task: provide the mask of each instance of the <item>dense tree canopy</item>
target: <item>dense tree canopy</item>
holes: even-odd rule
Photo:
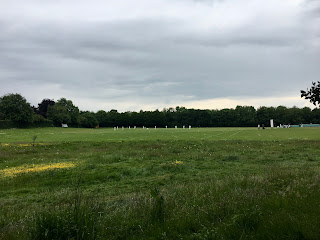
[[[128,112],[120,113],[115,110],[109,111],[111,112],[100,111],[96,113],[96,117],[101,127],[109,127],[122,126],[126,127],[131,126],[144,127],[166,127],[164,126],[172,127],[176,126],[180,127],[184,126],[188,127],[190,125],[194,127],[251,127],[263,124],[268,127],[270,123],[270,119],[274,119],[275,125],[286,124],[315,123],[320,123],[319,113],[317,108],[313,110],[306,107],[302,109],[296,107],[290,108],[282,106],[276,107],[261,107],[256,110],[253,106],[238,106],[234,109],[211,110],[189,109],[181,107],[152,111]]]
[[[56,126],[60,126],[62,123],[66,124],[70,124],[71,122],[71,118],[66,108],[66,107],[56,104],[53,106],[49,106],[48,109],[47,113],[48,119],[52,120]]]
[[[47,118],[47,114],[48,106],[52,106],[55,105],[55,101],[50,99],[43,99],[41,103],[38,104],[38,109],[37,107],[36,112],[45,118]]]
[[[80,113],[78,107],[75,106],[71,100],[67,100],[66,98],[60,98],[56,103],[57,106],[61,109],[62,106],[66,111],[70,119],[67,123],[74,125],[72,126],[77,126],[79,125],[79,121]]]
[[[320,123],[320,109],[316,108],[312,110],[307,107],[301,109],[296,107],[288,108],[284,106],[272,107],[261,107],[257,109],[251,106],[238,106],[235,108],[229,108],[218,110],[214,110],[188,109],[184,107],[178,107],[152,111],[126,112],[121,113],[114,109],[109,111],[100,110],[96,113],[90,112],[80,112],[77,106],[74,105],[72,101],[65,98],[59,99],[56,103],[52,100],[44,98],[35,111],[40,114],[34,114],[30,105],[20,94],[9,94],[0,98],[0,120],[6,119],[21,123],[27,124],[35,121],[39,126],[44,123],[51,127],[52,122],[57,126],[61,126],[61,123],[66,123],[70,126],[75,127],[88,127],[92,128],[98,125],[101,127],[130,127],[156,127],[173,127],[177,126],[180,128],[183,126],[187,127],[190,125],[193,127],[253,127],[262,124],[269,127],[270,119],[274,119],[275,125],[286,124],[315,123]]]
[[[95,114],[91,112],[85,112],[80,114],[80,126],[87,128],[93,128],[99,125],[99,123],[95,116]]]
[[[108,113],[105,111],[102,110],[98,111],[95,115],[95,116],[98,122],[101,127],[105,127],[109,125]]]
[[[24,125],[32,122],[33,120],[33,111],[30,105],[26,100],[26,99],[19,94],[7,94],[0,98],[0,110],[2,117],[6,120],[10,120],[20,125]]]

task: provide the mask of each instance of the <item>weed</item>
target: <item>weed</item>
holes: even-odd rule
[[[164,199],[160,192],[159,188],[155,187],[150,191],[151,201],[152,206],[151,209],[151,217],[152,221],[158,222],[162,223],[164,220]]]
[[[37,140],[37,135],[34,135],[32,138],[32,142],[33,152],[34,150],[35,144],[36,138]]]

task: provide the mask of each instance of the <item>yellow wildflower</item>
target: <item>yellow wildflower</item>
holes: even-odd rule
[[[45,171],[49,170],[67,168],[73,167],[76,165],[73,163],[69,163],[64,162],[60,163],[50,164],[45,164],[27,165],[18,167],[14,167],[1,170],[0,171],[0,177],[14,177],[18,174],[23,173],[28,173]]]
[[[177,160],[173,163],[174,165],[183,164],[183,161],[180,161]]]

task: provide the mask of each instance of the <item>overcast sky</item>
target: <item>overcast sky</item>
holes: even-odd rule
[[[94,111],[116,109],[120,111],[154,110],[158,108],[181,106],[197,108],[216,109],[235,107],[239,105],[266,106],[314,106],[300,98],[300,90],[309,88],[312,81],[320,81],[320,1],[316,0],[149,0],[55,0],[0,0],[0,96],[9,93],[20,93],[33,105],[37,105],[44,97],[56,100],[62,97],[72,100],[80,109]]]

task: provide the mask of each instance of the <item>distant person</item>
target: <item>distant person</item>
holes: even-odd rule
[[[262,129],[265,129],[265,127],[263,123],[262,125]]]
[[[260,124],[258,124],[258,131],[260,128]]]

